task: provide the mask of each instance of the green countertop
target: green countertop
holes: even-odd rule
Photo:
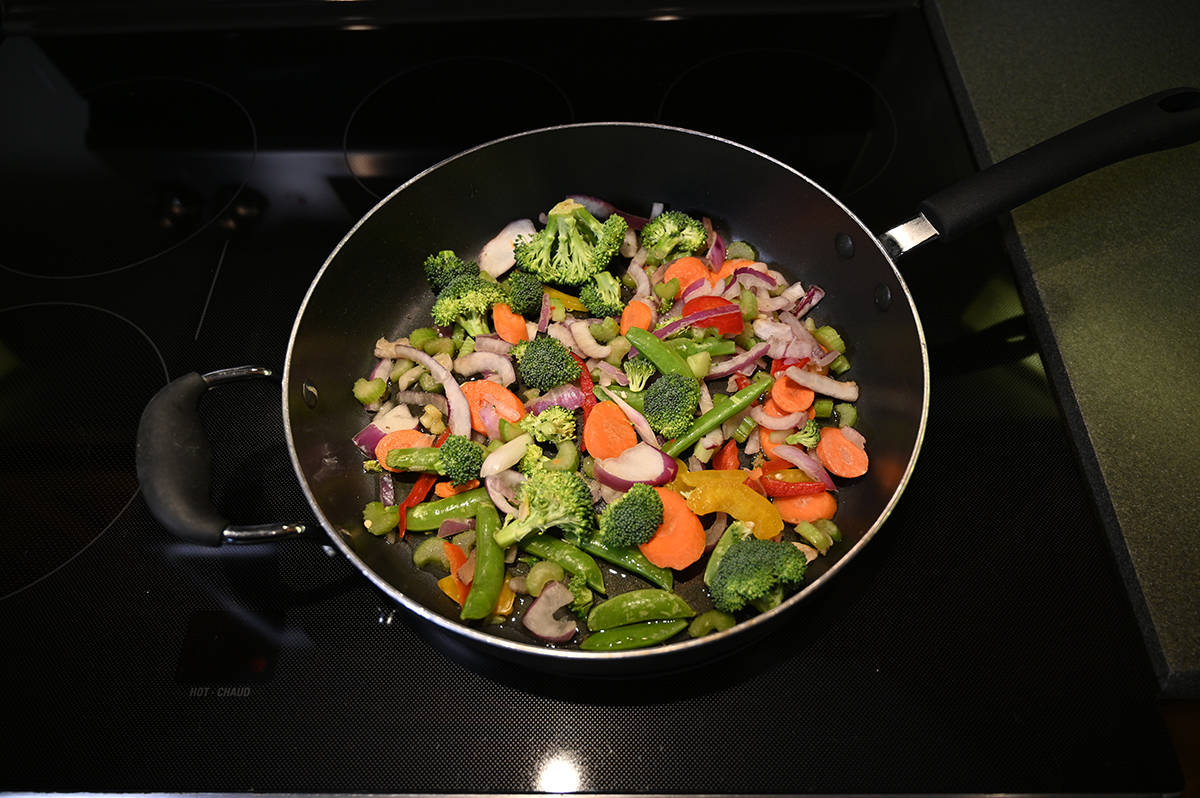
[[[1027,308],[1044,344],[1046,366],[1072,430],[1146,638],[1165,696],[1200,698],[1200,399],[1200,144],[1144,156],[1093,173],[1013,211],[1008,242]],[[936,0],[927,10],[981,166],[1004,158],[1102,112],[1163,89],[1200,85],[1200,1],[1158,0],[1148,2]]]

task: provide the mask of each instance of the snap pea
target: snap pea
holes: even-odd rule
[[[640,412],[644,409],[644,391],[636,392],[631,390],[626,387],[613,384],[602,388],[593,388],[593,393],[599,401],[604,401],[610,398],[604,395],[604,391],[608,391],[618,396],[632,407]]]
[[[475,568],[469,593],[463,603],[460,617],[465,620],[483,619],[489,616],[497,603],[503,583],[505,567],[503,550],[494,540],[494,535],[500,525],[499,515],[495,507],[489,504],[481,504],[476,509],[475,550]]]
[[[447,498],[423,503],[407,510],[407,529],[414,531],[429,531],[438,529],[443,521],[454,518],[469,518],[475,515],[478,507],[485,503],[492,504],[485,488],[481,486]]]
[[[688,626],[687,620],[667,620],[665,621],[647,621],[604,630],[590,634],[580,644],[580,649],[588,651],[608,651],[640,648],[664,642],[680,632]]]
[[[694,375],[682,356],[650,332],[634,327],[625,332],[625,336],[630,342],[635,347],[651,361],[662,374],[675,373],[694,379]]]
[[[592,557],[580,549],[562,540],[540,533],[525,536],[519,543],[520,548],[539,557],[559,563],[567,572],[583,576],[589,587],[600,593],[606,592],[602,574],[598,565]]]
[[[686,433],[668,444],[663,450],[669,456],[674,457],[678,456],[696,443],[699,439],[729,418],[744,410],[772,386],[774,379],[763,373],[747,386],[731,396],[729,402],[717,405],[694,421],[692,425]]]
[[[673,576],[670,570],[653,565],[639,550],[633,547],[611,547],[592,539],[574,539],[573,543],[586,552],[636,575],[666,590],[671,590],[673,586]]]
[[[588,615],[587,622],[589,629],[596,631],[613,628],[646,621],[679,619],[693,617],[696,613],[682,597],[670,591],[654,588],[647,588],[625,592],[597,604]]]

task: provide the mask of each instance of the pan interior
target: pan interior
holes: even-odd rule
[[[300,481],[327,530],[382,588],[428,620],[480,642],[507,638],[501,649],[557,653],[532,643],[516,623],[477,631],[458,623],[456,606],[437,589],[434,576],[413,567],[408,543],[389,544],[362,531],[362,505],[377,498],[375,477],[362,474],[361,455],[349,439],[368,420],[348,389],[374,365],[373,342],[428,324],[433,297],[421,274],[425,255],[446,248],[471,257],[510,220],[536,217],[569,194],[591,194],[635,214],[647,215],[653,202],[711,218],[726,238],[753,242],[763,259],[792,279],[822,286],[828,295],[812,314],[818,323],[834,325],[847,341],[851,370],[845,375],[861,385],[860,425],[873,460],[869,474],[840,490],[838,522],[846,540],[812,565],[807,588],[761,621],[786,610],[872,535],[895,502],[914,462],[923,431],[929,382],[924,340],[907,288],[869,230],[825,191],[791,169],[752,150],[709,136],[661,126],[615,123],[556,127],[499,140],[445,161],[396,190],[363,219],[332,254],[311,287],[293,330],[284,385],[287,432]],[[698,610],[709,605],[698,575],[681,574],[679,590]]]

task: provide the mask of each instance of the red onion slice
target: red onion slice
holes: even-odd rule
[[[393,478],[391,473],[385,471],[379,474],[379,501],[386,506],[391,506],[396,504],[395,497],[395,487]]]
[[[478,414],[488,437],[495,440],[502,437],[499,427],[499,416],[494,405],[485,402],[481,404],[478,410]]]
[[[857,383],[853,381],[838,381],[827,376],[793,366],[788,368],[784,373],[799,384],[812,390],[817,393],[847,402],[857,401],[859,394]]]
[[[796,466],[811,478],[821,482],[829,491],[836,491],[837,487],[827,472],[817,459],[800,447],[788,444],[782,444],[774,447],[772,455],[784,459]]]
[[[572,639],[577,629],[577,625],[574,619],[561,619],[554,617],[557,612],[571,603],[574,599],[572,592],[563,582],[553,581],[546,584],[537,598],[527,609],[522,619],[523,626],[535,636],[547,642],[562,643]]]
[[[418,405],[423,407],[426,405],[433,405],[443,414],[448,413],[448,404],[444,396],[430,392],[414,391],[402,391],[395,394],[396,401],[407,405]]]
[[[711,550],[719,540],[728,526],[728,514],[724,512],[718,512],[716,515],[712,524],[706,531],[706,550]]]
[[[394,361],[390,358],[380,358],[374,367],[367,376],[368,381],[380,378],[387,380]]]
[[[676,461],[656,447],[644,442],[631,447],[614,458],[598,459],[594,460],[594,471],[596,479],[602,484],[617,490],[626,491],[636,483],[645,483],[653,486],[666,484],[675,478],[678,468]]]
[[[451,434],[466,436],[470,434],[471,422],[469,404],[457,381],[450,372],[433,358],[424,352],[408,346],[393,346],[396,357],[403,357],[425,366],[433,377],[443,385],[449,409],[448,418],[448,427]]]
[[[802,421],[807,419],[807,413],[803,411],[794,412],[785,416],[778,417],[767,414],[760,405],[753,405],[748,415],[762,427],[772,430],[783,430],[797,427]]]
[[[437,531],[437,536],[441,538],[448,538],[467,530],[475,528],[475,518],[449,518],[441,522]]]
[[[487,352],[493,352],[504,355],[510,354],[513,345],[505,341],[497,335],[489,334],[475,337],[475,347],[476,351]]]
[[[622,210],[602,199],[593,196],[576,194],[568,197],[582,205],[594,216],[602,219],[612,214],[616,214],[625,219],[631,229],[640,230],[649,219]]]
[[[802,318],[806,314],[823,298],[825,294],[824,290],[815,285],[810,287],[805,295],[797,304],[793,311],[794,315],[798,318]]]
[[[570,382],[552,389],[526,404],[526,409],[530,412],[537,414],[552,406],[561,406],[570,410],[578,409],[583,405],[584,397],[582,389]]]
[[[735,304],[726,306],[706,309],[684,316],[673,322],[653,331],[654,336],[663,339],[682,327],[699,326],[705,326],[703,322],[710,321],[725,316],[741,316],[741,308]]]
[[[843,435],[849,442],[861,449],[865,449],[866,441],[865,437],[857,430],[850,426],[844,426],[840,428]]]
[[[710,369],[706,379],[713,379],[732,375],[751,365],[759,358],[765,356],[770,348],[770,344],[766,342],[760,342],[743,354],[731,356]]]
[[[454,370],[463,375],[480,374],[489,371],[494,372],[499,378],[502,385],[510,385],[517,379],[510,357],[495,352],[475,351],[459,357],[454,362]]]
[[[623,386],[629,385],[628,375],[621,369],[604,360],[599,360],[595,362],[595,368],[611,377],[614,382]]]
[[[708,294],[711,286],[706,278],[701,277],[688,284],[682,291],[680,296],[685,303],[691,299]]]
[[[645,269],[632,259],[627,271],[635,283],[635,296],[648,296],[652,293],[649,278],[646,274]]]
[[[515,487],[525,479],[519,472],[508,470],[484,478],[485,487],[489,497],[499,510],[509,516],[517,515],[517,509],[512,503],[515,499]]]
[[[539,313],[539,317],[537,327],[538,333],[546,333],[550,321],[552,310],[549,294],[543,292],[542,304]]]
[[[374,457],[374,451],[376,446],[386,433],[374,423],[370,423],[352,437],[353,443],[366,455],[370,457]]]
[[[715,272],[719,271],[724,264],[726,247],[723,239],[720,234],[713,231],[712,238],[712,243],[707,254],[711,269]]]

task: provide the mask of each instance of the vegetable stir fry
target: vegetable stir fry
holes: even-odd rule
[[[708,220],[674,209],[643,219],[590,198],[574,196],[548,210],[540,227],[528,219],[508,224],[472,262],[449,249],[429,254],[422,267],[433,297],[430,325],[375,345],[376,366],[351,388],[372,419],[353,439],[365,455],[364,469],[379,473],[380,496],[362,511],[365,532],[412,548],[414,564],[428,571],[467,623],[518,625],[537,641],[608,651],[655,645],[683,636],[718,634],[781,603],[802,584],[807,566],[842,541],[836,517],[839,483],[865,475],[869,461],[857,411],[858,385],[845,375],[851,366],[842,332],[812,318],[824,291],[786,280],[745,241],[727,242]],[[691,603],[673,590],[675,579],[702,575],[708,601]],[[633,578],[610,596],[600,561]]]

